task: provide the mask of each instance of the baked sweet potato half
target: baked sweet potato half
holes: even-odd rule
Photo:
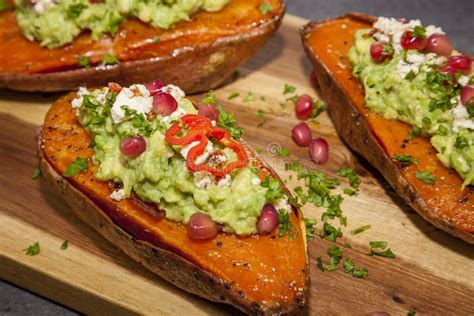
[[[271,6],[271,10],[260,10],[261,0],[233,0],[219,12],[199,12],[191,16],[191,21],[179,23],[168,30],[156,28],[134,19],[125,21],[114,36],[104,36],[98,41],[92,40],[89,33],[82,34],[69,45],[63,47],[51,49],[42,46],[37,42],[31,42],[21,34],[12,10],[0,13],[0,87],[21,91],[62,91],[75,89],[81,86],[100,86],[112,81],[125,85],[135,82],[147,82],[159,76],[165,83],[174,83],[188,93],[206,91],[219,85],[239,66],[257,52],[277,29],[285,12],[284,2],[277,0],[265,1]],[[100,66],[101,61],[109,54],[115,56],[120,62],[119,64]],[[79,65],[81,57],[87,57],[91,66],[86,68]]]
[[[306,248],[306,230],[302,213],[292,204],[288,216],[294,230],[293,235],[277,236],[277,229],[267,235],[255,235],[240,236],[230,233],[219,233],[213,240],[194,240],[189,237],[186,225],[166,219],[164,212],[153,203],[146,202],[133,193],[130,197],[118,201],[111,197],[117,185],[112,181],[101,181],[96,178],[97,165],[90,163],[86,170],[69,177],[62,176],[77,156],[85,157],[91,162],[94,151],[91,147],[91,136],[79,122],[71,101],[76,97],[76,93],[70,93],[54,103],[46,116],[39,140],[39,154],[41,171],[78,216],[126,254],[166,280],[186,291],[215,302],[229,304],[249,314],[271,314],[296,313],[304,307],[309,286],[308,260]],[[261,177],[266,175],[279,180],[283,192],[288,195],[288,191],[271,168],[256,155],[254,151],[242,142],[245,151]]]
[[[306,52],[313,65],[315,74],[319,82],[322,96],[327,101],[328,111],[341,138],[355,151],[376,167],[407,204],[435,226],[469,243],[474,243],[474,199],[470,185],[463,189],[463,180],[455,170],[446,167],[436,156],[437,152],[430,142],[429,137],[417,136],[408,141],[407,137],[411,129],[410,125],[398,120],[389,120],[369,109],[364,105],[365,95],[364,85],[353,74],[353,70],[347,56],[355,41],[355,34],[358,30],[371,28],[376,18],[358,13],[350,13],[345,16],[331,20],[319,22],[310,22],[301,29],[302,41]],[[436,179],[436,183],[426,183],[416,176],[419,170],[429,170]],[[394,157],[401,154],[417,159],[417,164],[404,165],[395,161]]]

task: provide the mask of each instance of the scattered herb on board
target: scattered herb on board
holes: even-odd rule
[[[355,171],[351,168],[347,167],[344,167],[337,171],[337,175],[348,179],[351,186],[356,189],[359,187],[361,181],[360,180]]]
[[[286,101],[290,101],[295,104],[297,102],[298,96],[299,95],[294,95],[286,99]]]
[[[23,249],[24,252],[25,250],[25,254],[29,256],[34,256],[39,254],[40,252],[40,247],[39,242],[35,242],[32,246],[31,244],[28,248]]]
[[[66,250],[68,247],[68,240],[64,240],[61,246],[60,247],[61,250]]]
[[[285,148],[281,147],[280,147],[276,149],[276,154],[277,152],[278,156],[283,157],[289,157],[290,155],[289,150]]]
[[[429,171],[417,171],[416,176],[416,178],[428,184],[432,185],[435,183],[436,179]]]
[[[73,161],[67,168],[67,169],[63,174],[64,177],[71,177],[82,171],[87,170],[88,166],[88,159],[86,158],[80,157],[76,157]]]
[[[283,91],[283,95],[285,95],[289,93],[294,93],[296,90],[297,89],[293,86],[289,84],[285,83]]]
[[[249,91],[245,96],[243,100],[243,102],[250,102],[255,101],[256,97],[255,96],[252,92]]]
[[[418,160],[415,158],[409,155],[403,154],[396,154],[393,159],[394,161],[398,161],[401,165],[408,165],[413,164],[417,165],[418,164]]]
[[[41,174],[41,170],[39,168],[35,168],[34,172],[33,170],[32,179],[34,179],[35,180],[39,178]]]
[[[351,188],[344,187],[343,190],[344,194],[349,195],[347,196],[352,196],[357,195],[357,191],[355,190],[349,189]]]
[[[231,92],[228,98],[230,100],[235,98],[239,96],[240,95],[239,93],[234,91],[235,92]]]
[[[385,241],[372,241],[368,243],[371,248],[377,248],[384,249],[386,248],[388,243]]]
[[[263,111],[264,110],[258,109],[256,114],[257,116],[258,118],[259,116],[260,121],[257,125],[257,127],[261,127],[265,123],[265,119],[264,118],[265,112]]]
[[[118,64],[120,63],[119,59],[115,56],[111,54],[107,54],[103,59],[100,64],[103,65],[109,65]]]
[[[364,279],[368,277],[368,270],[365,268],[356,268],[351,260],[346,258],[343,264],[344,269],[345,273],[351,274],[354,277],[358,278],[362,278]]]
[[[415,316],[416,314],[416,309],[415,307],[413,308],[412,309],[408,311],[407,316]]]
[[[10,7],[9,6],[6,1],[7,0],[0,0],[0,12],[3,12],[9,10]]]
[[[272,5],[266,2],[264,2],[260,4],[259,9],[262,14],[267,14],[273,11],[273,9]]]
[[[340,228],[336,228],[330,224],[326,222],[324,222],[323,227],[320,234],[320,238],[328,240],[328,241],[335,242],[337,239],[338,238],[343,236],[343,234]]]
[[[306,228],[306,236],[308,240],[312,240],[316,237],[314,236],[315,230],[315,226],[317,222],[315,219],[304,218],[304,220]]]
[[[272,201],[284,197],[284,193],[281,190],[279,181],[277,179],[266,176],[264,181],[260,184],[263,187],[267,188],[267,191],[265,196],[267,200],[271,200]]]
[[[79,65],[82,67],[90,67],[90,61],[89,57],[85,56],[82,56],[79,60]]]
[[[366,225],[362,226],[352,230],[351,233],[351,235],[356,235],[366,231],[370,229],[371,227],[371,225]]]
[[[369,254],[369,255],[373,256],[374,255],[383,257],[388,258],[396,258],[395,254],[392,252],[390,248],[386,249],[388,243],[385,241],[372,241],[368,243],[371,248]],[[376,249],[383,249],[381,250],[374,250]]]

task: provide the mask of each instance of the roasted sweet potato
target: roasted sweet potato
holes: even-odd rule
[[[191,22],[183,22],[168,30],[157,29],[136,20],[129,20],[124,23],[114,37],[105,36],[99,41],[93,41],[87,33],[80,36],[70,45],[61,48],[51,49],[41,47],[38,42],[30,42],[21,34],[11,10],[0,14],[0,88],[6,88],[22,91],[56,91],[71,90],[81,86],[97,86],[112,81],[125,85],[137,82],[146,82],[158,77],[166,83],[175,83],[188,93],[206,91],[219,85],[238,67],[258,51],[278,27],[284,14],[285,6],[281,0],[266,1],[272,5],[272,12],[263,13],[259,10],[260,0],[234,0],[221,11],[216,13],[199,12],[193,16]],[[108,54],[112,54],[120,60],[120,65],[99,66],[100,61]],[[93,67],[83,68],[79,66],[79,59],[84,56],[88,57]]]
[[[76,213],[80,217],[121,250],[161,277],[184,290],[215,302],[230,304],[249,314],[267,314],[294,313],[302,309],[305,303],[309,284],[305,229],[302,213],[295,206],[290,214],[290,219],[297,233],[295,239],[289,236],[277,237],[275,232],[269,235],[255,235],[244,237],[222,233],[211,241],[193,241],[188,237],[186,226],[166,219],[163,212],[154,206],[134,197],[117,202],[109,197],[114,190],[113,183],[99,181],[95,176],[97,167],[91,164],[86,172],[79,173],[70,179],[61,176],[76,156],[91,157],[94,151],[89,147],[90,136],[77,120],[75,110],[69,103],[77,95],[73,92],[54,103],[46,116],[39,143],[40,164],[42,172]],[[261,173],[278,178],[272,169],[257,157],[254,151],[244,144],[249,156],[256,161]]]
[[[388,120],[364,107],[364,88],[353,75],[347,54],[354,41],[354,35],[357,30],[371,27],[376,18],[357,13],[349,13],[348,15],[332,20],[320,22],[310,22],[300,30],[304,47],[312,63],[321,87],[321,93],[328,105],[328,111],[340,136],[353,150],[361,155],[377,168],[407,204],[435,226],[470,243],[474,243],[474,198],[469,187],[461,191],[463,181],[455,171],[444,166],[435,155],[436,151],[432,146],[428,138],[419,136],[409,142],[406,141],[410,126],[400,121]],[[429,185],[415,178],[417,167],[423,170],[429,170],[437,178],[435,185]],[[418,159],[418,166],[411,165],[403,167],[391,160],[397,154],[406,154]]]

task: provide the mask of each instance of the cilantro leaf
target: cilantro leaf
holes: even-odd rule
[[[279,227],[278,234],[277,232],[278,237],[283,237],[288,234],[290,238],[292,240],[297,236],[297,232],[291,222],[290,219],[289,213],[287,213],[284,209],[280,209],[279,211],[278,209],[278,217]]]
[[[80,157],[76,157],[73,161],[67,168],[67,169],[63,174],[64,177],[71,177],[82,171],[87,170],[88,166],[88,159],[86,158]]]
[[[418,164],[418,160],[415,158],[405,154],[398,154],[394,156],[393,160],[396,161],[400,162],[401,165],[406,165],[413,164],[417,165]]]
[[[343,236],[342,230],[341,232],[340,228],[337,229],[333,226],[326,222],[323,225],[323,229],[320,234],[320,238],[323,239],[323,238],[334,243],[337,239],[338,238]]]
[[[378,251],[371,249],[369,255],[374,255],[383,257],[388,258],[396,258],[395,254],[392,252],[390,248],[389,249],[382,251]]]
[[[267,14],[273,11],[273,9],[272,5],[266,2],[264,2],[260,4],[259,9],[262,14]]]
[[[384,249],[386,248],[388,243],[385,241],[372,241],[368,243],[371,248],[379,248]]]
[[[289,157],[290,155],[289,150],[285,148],[280,147],[276,149],[276,154],[277,152],[278,156],[283,157]]]
[[[344,269],[345,273],[351,274],[353,277],[360,278],[364,278],[364,279],[368,277],[368,270],[364,268],[357,269],[351,260],[346,258],[343,264]]]
[[[215,95],[213,90],[211,90],[207,92],[205,97],[203,98],[202,102],[205,104],[212,105],[216,105],[218,104],[217,99]]]
[[[240,95],[239,93],[234,91],[235,92],[231,92],[228,98],[230,100],[235,98],[239,96]]]
[[[35,180],[39,178],[41,174],[41,170],[38,168],[37,168],[33,171],[32,178],[33,179]]]
[[[362,226],[355,229],[351,230],[351,235],[356,235],[365,231],[371,228],[371,225],[364,225],[366,226]]]
[[[425,38],[426,36],[426,29],[424,27],[420,26],[415,26],[413,32],[412,30],[411,35],[414,37],[421,38]]]
[[[212,104],[216,104],[217,111],[219,112],[217,125],[225,129],[236,139],[241,138],[243,134],[243,129],[237,125],[236,120],[234,115],[225,111],[225,110],[221,105],[216,103]]]
[[[120,63],[119,59],[115,56],[111,54],[107,54],[103,59],[100,64],[101,65],[111,65],[118,64]]]
[[[64,240],[61,246],[60,247],[61,250],[66,250],[68,247],[68,240]]]
[[[314,236],[315,230],[315,226],[317,222],[315,219],[304,218],[304,220],[306,228],[306,236],[308,240],[312,240],[316,237]]]
[[[417,171],[416,176],[416,178],[430,185],[432,185],[435,183],[436,179],[429,171]]]
[[[294,93],[296,89],[295,87],[289,84],[285,83],[283,91],[283,95],[290,93]]]
[[[263,187],[267,188],[267,191],[265,196],[267,200],[273,201],[277,199],[282,198],[284,197],[284,193],[281,190],[280,183],[277,179],[266,176],[264,181],[260,184]]]
[[[469,145],[468,139],[465,137],[461,135],[458,135],[456,138],[454,146],[459,149],[464,149],[468,147]]]
[[[285,171],[289,171],[289,170],[298,172],[299,171],[301,170],[301,166],[300,162],[296,161],[297,162],[291,162],[285,163]]]
[[[245,96],[243,100],[243,102],[252,102],[256,100],[256,99],[255,95],[251,92],[249,91]]]
[[[415,316],[416,314],[416,309],[415,307],[413,308],[412,309],[408,311],[407,316]]]
[[[82,67],[90,67],[90,61],[89,57],[85,56],[82,56],[79,60],[79,65]]]
[[[355,171],[351,168],[347,167],[342,167],[336,174],[342,177],[348,178],[350,184],[353,188],[357,189],[359,186],[361,181],[360,180]]]
[[[23,249],[24,252],[25,250],[25,254],[29,256],[34,256],[39,254],[40,252],[40,247],[39,242],[35,242],[32,246],[31,244],[28,248]]]

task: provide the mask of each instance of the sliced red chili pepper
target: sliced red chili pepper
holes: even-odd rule
[[[188,152],[187,157],[187,166],[190,170],[194,171],[196,168],[195,162],[198,157],[203,154],[208,143],[208,139],[203,133],[197,135],[196,139],[193,141],[200,141],[197,145],[192,147]]]
[[[212,124],[209,119],[205,118],[205,117],[193,114],[188,114],[181,117],[180,121],[174,122],[165,134],[165,138],[167,142],[173,145],[186,145],[196,140],[197,135],[201,134],[205,134],[209,132],[212,128]],[[185,129],[186,127],[189,131],[187,135],[180,137],[175,136]]]

